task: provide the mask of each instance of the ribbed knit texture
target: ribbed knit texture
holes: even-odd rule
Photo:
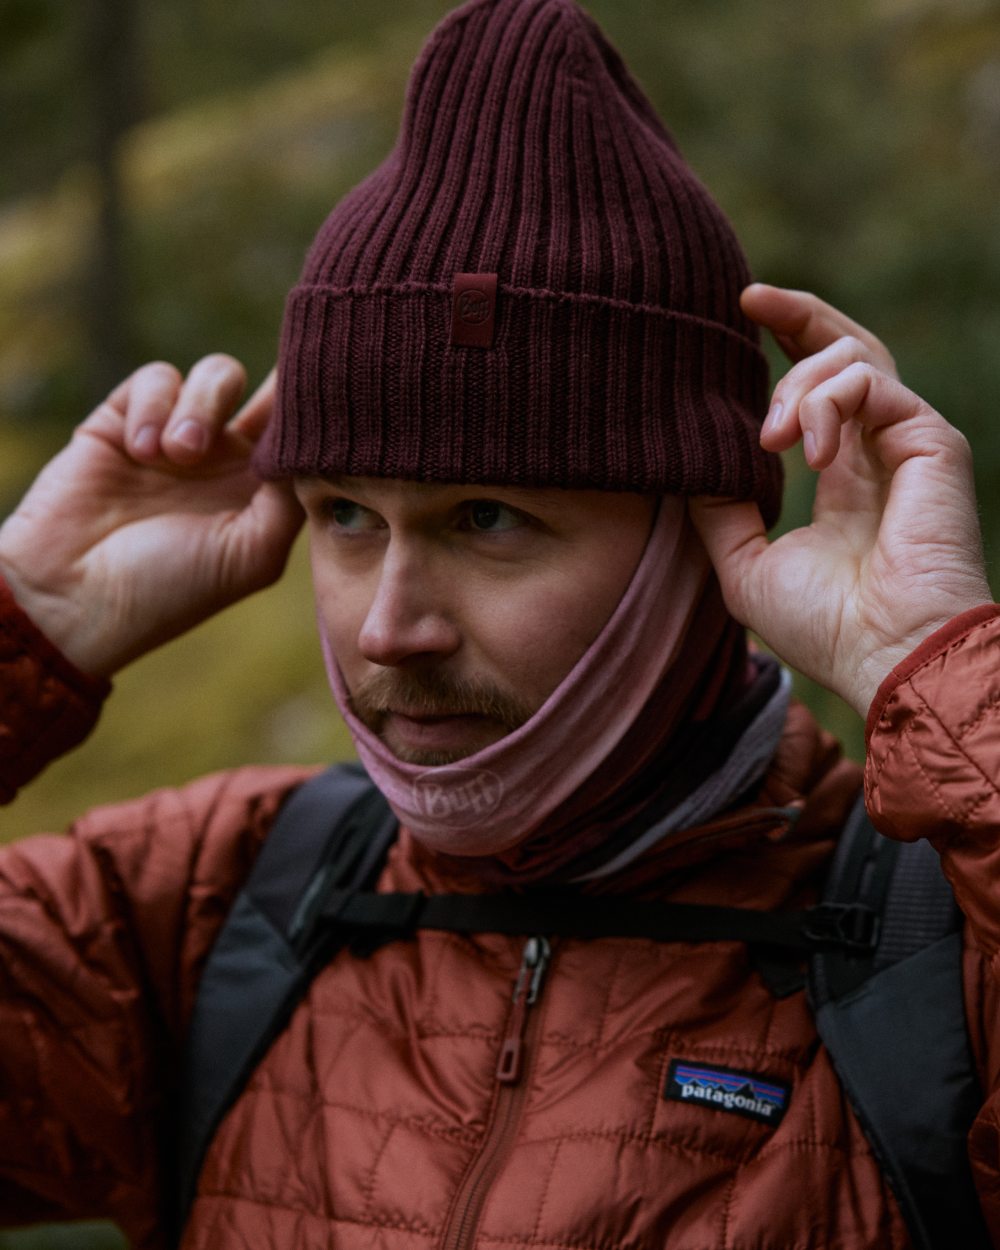
[[[685,162],[649,103],[597,26],[572,0],[472,0],[439,25],[414,68],[399,141],[387,161],[338,205],[319,232],[287,306],[280,353],[278,408],[256,457],[263,476],[337,473],[425,480],[729,495],[758,500],[769,524],[780,506],[781,464],[758,447],[759,426],[766,408],[767,369],[754,328],[737,307],[749,270],[732,228]],[[452,307],[456,274],[495,274],[499,279],[492,347],[452,345]]]

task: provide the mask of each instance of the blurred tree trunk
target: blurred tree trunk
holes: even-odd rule
[[[140,0],[87,0],[85,40],[86,80],[90,85],[92,112],[92,157],[97,172],[99,201],[90,261],[83,288],[83,314],[89,343],[90,377],[88,381],[96,402],[102,397],[132,368],[129,285],[125,261],[127,211],[122,186],[120,154],[122,137],[140,117]]]

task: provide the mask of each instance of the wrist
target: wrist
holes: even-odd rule
[[[898,687],[910,679],[916,671],[949,649],[978,626],[1000,615],[1000,605],[989,601],[970,606],[936,627],[930,628],[915,645],[907,649],[894,665],[885,666],[881,680],[874,686],[872,695],[866,707],[860,710],[865,719],[865,741],[870,739],[886,705]]]
[[[39,629],[19,605],[4,580],[0,576],[0,674],[3,680],[3,731],[0,735],[0,803],[9,803],[19,788],[54,758],[82,742],[93,727],[112,685],[106,679],[92,677],[79,670]]]
[[[81,631],[79,627],[79,614],[72,609],[67,598],[48,591],[37,589],[8,562],[0,558],[0,583],[6,590],[7,598],[40,636],[78,671],[101,679],[111,673],[99,667],[81,643]]]

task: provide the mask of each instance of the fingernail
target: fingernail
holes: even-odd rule
[[[159,433],[157,427],[150,425],[139,428],[133,439],[133,450],[141,456],[152,456],[157,452],[159,444]]]
[[[772,404],[762,427],[762,433],[769,433],[776,429],[780,423],[783,412],[783,405],[780,401]]]
[[[194,452],[202,452],[207,448],[208,440],[207,432],[204,426],[192,420],[188,420],[183,422],[173,434],[174,441],[188,450]]]
[[[808,463],[812,464],[816,458],[818,449],[815,435],[811,430],[807,430],[804,435],[803,442],[804,453]]]

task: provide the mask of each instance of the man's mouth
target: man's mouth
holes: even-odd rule
[[[498,688],[479,683],[385,670],[360,685],[352,697],[352,706],[361,721],[401,760],[431,766],[448,764],[477,753],[514,731],[530,717],[532,710]]]
[[[390,709],[384,713],[380,731],[383,738],[392,749],[396,750],[401,747],[405,751],[422,751],[471,753],[492,738],[502,736],[503,730],[481,714],[469,713],[419,713]],[[495,733],[484,735],[483,730],[493,726]]]
[[[390,707],[385,710],[384,715],[398,717],[410,722],[422,724],[431,724],[442,721],[451,720],[475,719],[480,720],[485,719],[481,713],[459,710],[449,710],[433,712],[414,710],[409,710],[403,707]]]

